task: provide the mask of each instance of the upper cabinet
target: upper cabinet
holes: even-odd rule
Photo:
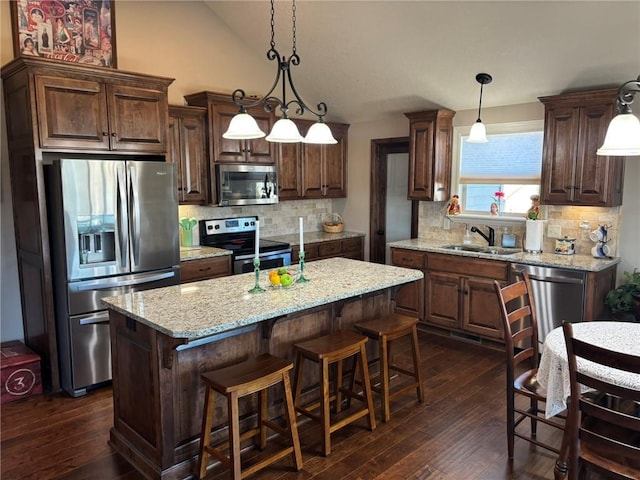
[[[178,195],[179,203],[184,204],[206,204],[208,192],[208,166],[206,148],[206,109],[198,107],[169,106],[169,127],[167,161],[176,163]]]
[[[278,144],[278,187],[280,200],[291,200],[311,198],[342,198],[347,196],[347,178],[348,124],[327,122],[337,143],[335,144],[319,145],[300,143]],[[294,120],[303,137],[314,121],[304,120]]]
[[[167,89],[172,80],[142,75],[127,75],[106,69],[81,70],[65,67],[59,68],[42,65],[33,75],[35,88],[39,142],[42,149],[105,150],[126,152],[165,153],[168,116]]]
[[[450,196],[449,192],[451,180],[452,147],[453,131],[453,118],[456,112],[449,110],[442,109],[436,110],[408,113],[404,114],[410,119],[409,185],[408,199],[415,200],[446,201]]]
[[[209,152],[212,166],[216,163],[252,163],[275,164],[276,149],[273,143],[267,142],[265,138],[246,140],[231,140],[223,138],[223,134],[227,130],[232,118],[239,112],[239,107],[232,102],[230,94],[222,94],[206,91],[184,96],[187,103],[195,106],[206,107],[208,112],[207,118],[208,126]],[[275,117],[273,113],[266,112],[261,105],[256,107],[248,108],[247,112],[255,119],[258,125],[265,133],[269,133],[275,121]]]
[[[542,203],[554,205],[611,206],[621,206],[624,169],[624,160],[620,157],[597,156],[596,151],[602,145],[609,123],[616,113],[616,99],[617,89],[604,89],[538,98],[545,106],[545,119],[541,195]]]

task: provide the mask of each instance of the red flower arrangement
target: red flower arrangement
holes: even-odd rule
[[[498,191],[494,193],[494,195],[493,200],[497,203],[498,203],[504,198],[505,194],[505,193],[501,191]]]

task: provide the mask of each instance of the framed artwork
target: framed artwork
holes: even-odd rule
[[[73,1],[51,0],[12,0],[10,4],[12,21],[14,52],[15,56],[33,56],[77,63],[115,68],[116,64],[115,27],[114,4],[113,0],[79,0]]]

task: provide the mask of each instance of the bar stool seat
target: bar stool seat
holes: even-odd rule
[[[375,416],[369,379],[368,365],[365,346],[367,338],[354,331],[339,331],[337,332],[294,345],[294,349],[297,353],[296,368],[296,374],[294,382],[294,403],[296,411],[319,423],[321,427],[322,437],[322,452],[325,456],[330,454],[331,450],[330,437],[331,433],[363,417],[367,416],[369,429],[373,431],[376,427]],[[311,360],[318,363],[320,378],[320,399],[302,406],[301,402],[302,379],[305,360]],[[332,422],[330,414],[330,405],[333,400],[335,414],[341,413],[343,393],[349,399],[353,398],[363,402],[363,408]],[[348,389],[343,387],[343,366],[342,361],[353,356],[355,364],[351,373],[351,384]],[[364,383],[363,394],[357,393],[353,390],[353,380],[357,364],[361,378],[368,380]],[[335,395],[330,395],[330,389],[329,366],[337,362],[337,368],[335,382]],[[319,409],[319,413],[314,412]]]
[[[293,368],[293,364],[283,359],[268,354],[264,354],[247,361],[221,369],[203,373],[201,377],[206,385],[206,389],[199,455],[198,478],[203,479],[206,475],[208,457],[213,456],[230,469],[231,478],[238,480],[246,477],[290,454],[292,455],[296,470],[300,470],[303,466],[289,375],[289,371]],[[241,470],[241,440],[257,437],[259,449],[265,449],[267,442],[267,428],[275,431],[288,438],[290,445],[262,459],[251,467]],[[229,441],[222,444],[230,449],[230,456],[223,455],[221,445],[215,447],[211,445],[211,431],[214,419],[215,391],[227,397],[228,409]],[[259,397],[258,426],[240,435],[238,399],[257,392]],[[283,400],[286,422],[285,428],[267,419],[267,388],[282,382],[284,396]]]
[[[379,357],[375,360],[380,362],[379,378],[371,378],[372,390],[380,394],[382,399],[381,404],[382,421],[387,422],[390,418],[390,400],[415,388],[419,402],[424,402],[423,381],[420,366],[420,356],[418,344],[417,327],[418,319],[400,314],[393,313],[386,316],[356,324],[355,328],[372,340],[378,340],[379,350]],[[405,336],[411,336],[411,345],[413,364],[413,370],[410,371],[389,362],[391,342]],[[392,392],[390,388],[390,371],[396,371],[412,378],[412,382],[396,389]]]

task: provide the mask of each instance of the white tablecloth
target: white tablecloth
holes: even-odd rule
[[[540,363],[538,371],[538,381],[547,390],[546,417],[550,418],[565,410],[567,406],[566,401],[570,394],[570,382],[566,348],[562,328],[558,327],[548,334],[545,339]],[[573,323],[573,329],[575,338],[615,351],[640,356],[640,323],[598,321],[592,322]],[[577,363],[578,370],[622,386],[640,390],[640,374],[632,374],[600,365],[578,358]]]

